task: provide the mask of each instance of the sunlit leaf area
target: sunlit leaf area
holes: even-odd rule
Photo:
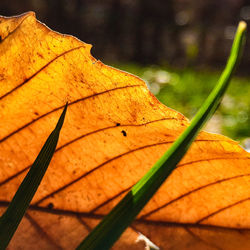
[[[139,76],[148,83],[147,84],[152,93],[164,104],[180,112],[190,119],[192,118],[212,88],[219,77],[219,71],[206,70],[180,69],[174,69],[169,66],[149,66],[147,67],[136,64],[123,64],[121,65],[115,65],[115,66]],[[250,150],[250,136],[249,132],[250,124],[250,77],[234,76],[230,86],[217,112],[209,122],[205,129],[210,132],[223,134],[233,139],[241,142],[241,145]]]
[[[250,249],[250,73],[250,3],[246,1],[137,0],[133,1],[113,0],[100,1],[68,0],[47,1],[23,0],[0,0],[0,221],[0,249],[37,249],[140,250],[150,249],[193,250],[241,250]]]

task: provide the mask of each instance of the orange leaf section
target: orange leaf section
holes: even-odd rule
[[[36,20],[34,13],[27,13],[18,17],[0,18],[0,102],[0,202],[1,214],[7,206],[53,127],[66,101],[70,103],[57,150],[28,212],[22,222],[10,245],[10,249],[24,248],[33,249],[36,243],[45,249],[74,249],[93,227],[125,194],[147,171],[188,125],[187,119],[181,114],[162,105],[148,90],[144,82],[135,76],[107,66],[90,56],[90,46],[71,36],[56,33]],[[144,244],[135,242],[139,230],[163,249],[250,249],[250,155],[235,142],[223,136],[202,132],[180,164],[141,213],[133,225],[115,245],[113,249],[144,249]]]

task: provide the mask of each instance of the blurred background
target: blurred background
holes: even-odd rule
[[[73,35],[85,42],[93,45],[92,52],[93,56],[103,62],[137,75],[144,79],[152,92],[156,95],[159,100],[168,106],[179,111],[191,119],[206,97],[218,79],[219,73],[223,68],[230,50],[235,31],[240,20],[245,20],[250,26],[250,0],[205,0],[201,1],[189,0],[95,0],[89,1],[85,0],[0,0],[0,15],[9,16],[20,14],[31,10],[36,12],[37,18],[51,28],[59,32]],[[212,132],[221,133],[241,142],[243,146],[250,149],[250,32],[248,31],[246,46],[240,66],[226,95],[219,109],[205,129]]]

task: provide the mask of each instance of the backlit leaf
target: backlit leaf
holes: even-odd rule
[[[27,13],[21,16],[9,18],[0,17],[0,96],[0,211],[3,213],[39,151],[45,139],[55,123],[66,101],[69,102],[67,114],[56,152],[28,211],[10,245],[10,249],[22,248],[31,249],[38,245],[40,249],[74,249],[94,226],[126,193],[148,170],[186,127],[190,123],[183,115],[162,105],[148,90],[145,83],[137,77],[105,65],[90,55],[90,46],[73,37],[56,33],[37,21],[33,13]],[[250,155],[235,142],[223,136],[201,132],[189,151],[173,173],[141,213],[133,225],[116,244],[113,248],[141,249],[145,247],[134,243],[138,230],[163,249],[248,249],[250,245]]]

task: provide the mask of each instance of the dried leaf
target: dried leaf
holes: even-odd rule
[[[0,35],[2,39],[0,46],[0,167],[0,205],[2,214],[15,192],[57,119],[65,102],[69,102],[67,115],[56,152],[27,214],[20,226],[10,245],[10,249],[22,248],[30,249],[39,244],[39,249],[74,249],[89,231],[125,194],[128,189],[140,179],[178,136],[188,124],[187,119],[181,114],[162,105],[148,90],[144,82],[134,76],[107,66],[96,60],[90,54],[90,46],[73,37],[56,33],[37,21],[33,13],[27,13],[21,16],[9,18],[0,17]],[[163,249],[250,249],[250,155],[233,141],[223,136],[202,132],[178,167],[140,214],[133,228],[140,231]],[[121,246],[131,249],[137,234],[130,227],[114,248],[121,249]],[[134,245],[135,249],[144,249],[138,245]]]

